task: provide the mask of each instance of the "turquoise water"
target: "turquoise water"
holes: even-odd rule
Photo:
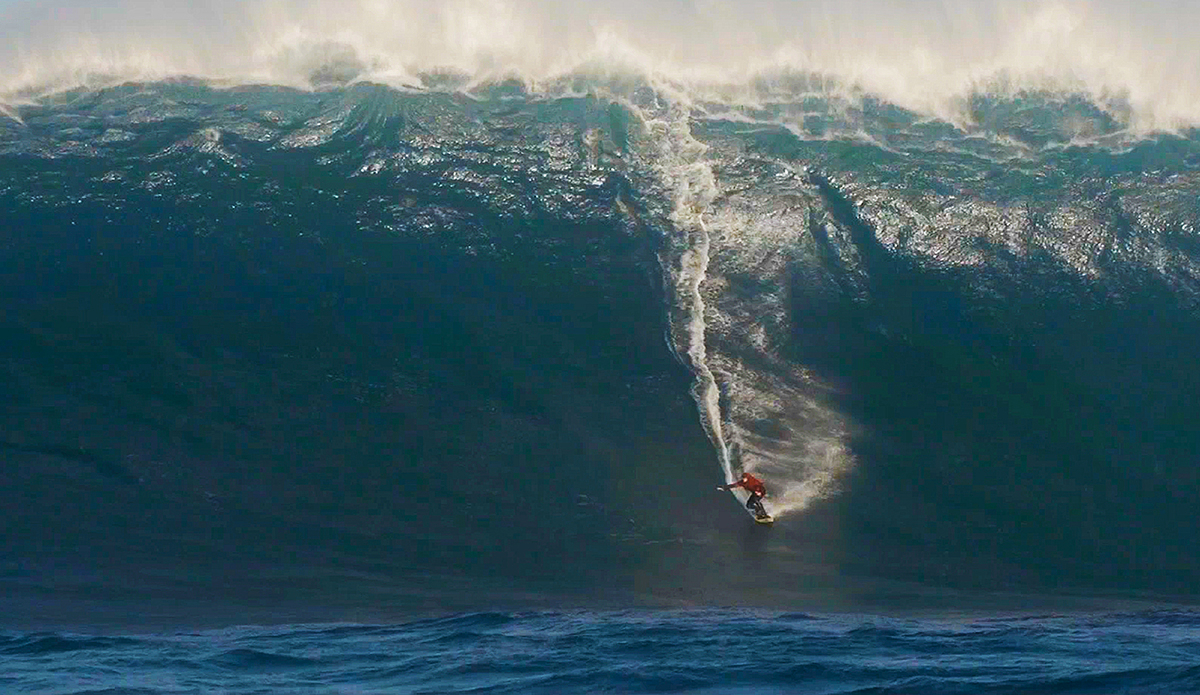
[[[341,601],[474,608],[478,596],[602,596],[603,600],[778,603],[799,595],[852,604],[844,578],[991,591],[1193,595],[1200,560],[1191,525],[1196,489],[1191,399],[1200,383],[1195,228],[1196,142],[1166,135],[1128,145],[1043,145],[1074,111],[1036,98],[980,105],[996,124],[1043,134],[1017,151],[976,152],[982,139],[877,103],[853,116],[871,139],[817,139],[699,107],[686,114],[613,98],[412,94],[366,84],[317,93],[163,83],[58,95],[3,126],[5,235],[4,426],[10,592],[68,602],[100,592],[118,602],[183,598],[294,604],[333,590]],[[774,529],[749,529],[735,502],[712,492],[728,468],[754,470],[770,486]]]

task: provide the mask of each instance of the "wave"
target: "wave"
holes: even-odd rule
[[[1,56],[0,93],[8,106],[42,94],[74,88],[185,77],[221,84],[272,84],[309,88],[369,81],[400,88],[469,89],[512,79],[535,91],[571,92],[582,80],[651,80],[701,101],[755,105],[812,95],[836,99],[850,109],[870,98],[965,127],[979,124],[974,99],[1040,93],[1078,96],[1134,132],[1176,131],[1197,125],[1200,83],[1178,68],[1196,61],[1196,18],[1192,11],[1174,2],[1098,2],[1053,0],[918,2],[899,7],[878,1],[651,3],[616,0],[576,7],[535,0],[468,0],[446,3],[417,0],[363,0],[347,4],[312,0],[279,0],[251,3],[211,0],[202,3],[82,2],[31,3],[10,7],[0,28],[8,54]]]
[[[46,598],[115,606],[226,600],[225,615],[272,602],[275,590],[327,616],[362,604],[467,607],[581,601],[698,605],[819,601],[850,605],[889,593],[888,581],[953,602],[959,589],[1193,593],[1200,560],[1188,533],[1194,498],[1192,395],[1200,385],[1200,257],[1195,200],[1200,144],[1189,135],[1132,136],[1089,101],[1041,93],[973,101],[982,130],[964,130],[875,99],[847,112],[835,97],[770,103],[704,102],[653,81],[598,80],[558,97],[507,82],[467,91],[397,89],[365,82],[315,90],[171,80],[67,91],[12,107],[17,118],[0,122],[0,210],[12,226],[0,245],[1,287],[14,303],[0,321],[0,366],[13,393],[4,400],[0,451],[13,543],[0,580],[39,611]],[[777,528],[747,536],[745,514],[711,488],[744,467],[767,479]]]

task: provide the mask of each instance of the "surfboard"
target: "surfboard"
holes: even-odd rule
[[[756,523],[768,525],[773,523],[774,519],[765,509],[760,500],[759,505],[759,510],[747,509],[750,512]],[[761,515],[757,512],[761,511]]]
[[[749,493],[742,489],[736,488],[730,491],[735,497],[743,508],[749,513],[756,523],[767,525],[773,524],[774,518],[763,509],[764,516],[759,516],[755,510],[745,507],[745,503],[749,498]]]

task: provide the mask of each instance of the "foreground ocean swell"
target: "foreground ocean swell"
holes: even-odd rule
[[[5,508],[4,581],[23,621],[172,622],[234,623],[279,612],[293,620],[353,618],[363,606],[455,610],[524,603],[854,605],[874,578],[989,589],[1148,591],[1194,597],[1200,561],[1191,525],[1197,488],[1192,397],[1200,383],[1196,302],[1196,142],[1184,136],[1126,142],[1117,124],[1086,104],[1040,97],[977,104],[990,130],[966,132],[869,100],[857,112],[818,98],[776,106],[782,113],[810,109],[799,131],[777,111],[657,108],[669,98],[642,84],[624,97],[534,95],[509,82],[473,94],[407,93],[365,84],[312,93],[265,87],[218,90],[185,80],[58,94],[2,122],[3,292],[14,300],[3,318]],[[688,396],[692,378],[663,345],[675,266],[659,252],[698,216],[708,229],[704,336],[741,462],[769,467],[772,485],[810,483],[812,462],[828,455],[833,484],[763,534],[711,486],[722,476]],[[681,214],[669,164],[716,183],[716,197],[684,197],[701,211]],[[1064,121],[1092,123],[1093,144],[1066,143]]]
[[[811,693],[1200,693],[1200,630],[1195,612],[1163,611],[1101,615],[915,619],[713,610],[689,612],[577,612],[473,613],[395,625],[236,627],[215,631],[114,637],[50,632],[0,634],[0,682],[12,693],[137,693],[141,695],[202,692],[510,693],[675,692]]]

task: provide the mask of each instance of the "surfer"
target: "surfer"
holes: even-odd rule
[[[761,503],[762,499],[767,496],[767,489],[762,481],[748,472],[743,472],[741,478],[733,483],[717,486],[718,490],[727,491],[739,487],[746,489],[750,493],[745,506],[756,513],[756,516],[763,517],[767,515]]]

